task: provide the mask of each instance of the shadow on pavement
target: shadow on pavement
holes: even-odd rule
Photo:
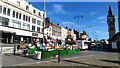
[[[83,63],[75,61],[67,60],[62,60],[66,62],[76,63],[80,64],[87,65],[95,67],[102,67],[100,66],[91,64]]]
[[[112,60],[100,60],[103,61],[114,63],[120,64],[120,61]]]

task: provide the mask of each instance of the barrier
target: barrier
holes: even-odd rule
[[[45,52],[43,51],[41,55],[42,60],[43,59],[46,58],[50,58],[50,57],[58,55],[58,51],[57,50],[53,50],[55,51]],[[80,52],[80,49],[76,49],[74,50],[61,50],[60,53],[61,56],[69,54],[78,52],[79,50]]]

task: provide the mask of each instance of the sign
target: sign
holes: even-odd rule
[[[38,34],[36,33],[32,33],[32,36],[38,36]]]
[[[112,42],[112,47],[113,49],[117,49],[117,42]]]

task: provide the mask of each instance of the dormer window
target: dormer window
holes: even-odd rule
[[[20,6],[20,2],[18,1],[17,0],[17,5]]]
[[[36,13],[35,9],[34,11],[33,9],[33,13]]]
[[[39,11],[38,13],[39,17],[41,14]]]
[[[29,10],[29,6],[26,6],[26,10]]]

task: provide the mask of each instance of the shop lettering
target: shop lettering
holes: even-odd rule
[[[38,34],[34,33],[32,33],[32,36],[38,36]]]

